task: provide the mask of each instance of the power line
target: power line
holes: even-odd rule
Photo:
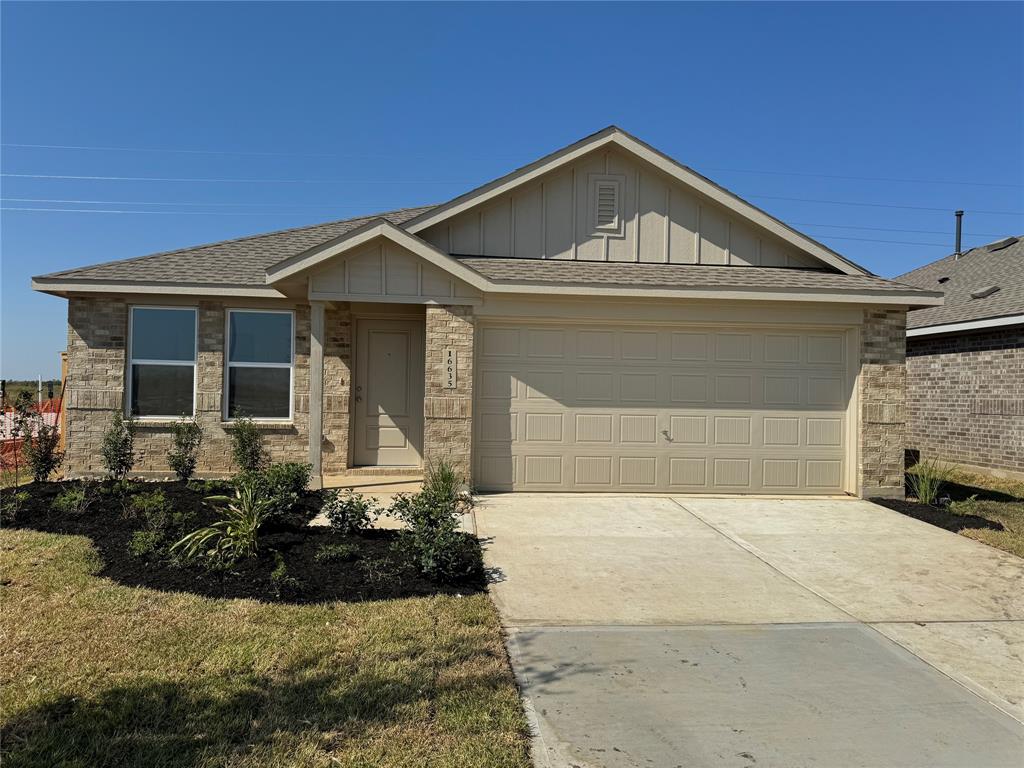
[[[902,205],[883,203],[873,203],[854,201],[843,201],[776,196],[754,194],[743,196],[752,198],[826,204],[912,210],[948,213],[953,209],[945,208]],[[967,213],[1024,217],[1024,212],[1014,212],[967,209]]]
[[[59,213],[116,214],[184,215],[235,216],[256,216],[265,217],[270,214],[260,213],[225,211],[167,211],[115,209],[85,209],[63,208],[21,207],[0,207],[0,211],[17,211]],[[937,247],[946,247],[946,243],[930,243],[914,241],[905,241],[828,235],[829,239],[850,240],[855,241]],[[277,215],[296,215],[296,214],[278,214]]]
[[[904,233],[923,234],[929,234],[952,235],[953,231],[937,230],[927,230],[892,228],[870,227],[861,226],[817,223],[801,222],[787,222],[792,226],[809,226],[842,229],[850,229],[871,231]],[[974,232],[970,234],[965,233],[964,237],[1001,237],[1003,234],[995,233]]]
[[[73,199],[29,198],[1,197],[0,201],[77,204],[132,205],[163,206],[171,206],[266,207],[311,208],[337,208],[335,204],[326,203],[322,204],[267,203],[255,203],[241,202],[237,203],[223,202],[155,202],[124,200],[97,200]]]
[[[816,178],[821,178],[842,180],[875,181],[903,183],[997,187],[1022,188],[1024,184],[997,182],[980,182],[966,181],[915,179],[891,177],[876,177],[781,171],[741,169],[731,168],[709,167],[704,170],[720,172]]]
[[[5,173],[0,173],[4,177],[61,180],[137,181],[176,182],[252,183],[309,184],[469,184],[474,182],[455,180],[383,180],[333,179],[264,179],[242,178],[205,178],[105,176]]]
[[[153,148],[114,146],[45,144],[4,142],[0,146],[15,148],[70,150],[85,151],[109,151],[143,153],[285,157],[331,157],[356,159],[370,158],[437,157],[441,153],[357,153],[297,152],[187,149],[181,148]],[[1024,184],[1004,182],[988,182],[888,177],[880,177],[755,169],[745,169],[705,166],[701,169],[718,172],[799,177],[882,182],[1020,188],[1024,188]],[[471,155],[459,154],[460,157],[479,159],[519,159],[517,155]]]

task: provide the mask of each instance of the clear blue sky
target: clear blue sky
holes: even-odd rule
[[[2,6],[2,166],[4,174],[222,179],[299,180],[304,183],[115,180],[2,177],[2,376],[53,376],[66,341],[65,301],[29,291],[30,275],[210,241],[446,199],[614,122],[881,275],[892,276],[951,252],[954,208],[965,208],[968,246],[1024,231],[1024,216],[980,212],[1024,212],[1024,4],[517,4],[73,4],[4,2]],[[824,203],[772,198],[869,203],[907,208]],[[98,146],[160,151],[94,150]]]

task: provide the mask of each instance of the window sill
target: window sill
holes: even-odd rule
[[[134,422],[135,428],[140,429],[146,429],[150,428],[157,429],[164,429],[172,427],[181,420],[178,418],[145,418],[135,417]],[[186,417],[187,420],[192,417]]]
[[[290,431],[295,429],[295,425],[293,421],[269,421],[253,420],[253,423],[258,429],[266,431]],[[219,422],[220,426],[227,431],[236,428],[237,422],[233,420]]]

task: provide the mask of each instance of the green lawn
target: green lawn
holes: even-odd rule
[[[528,766],[526,726],[505,653],[496,613],[486,594],[306,606],[217,599],[122,586],[95,575],[102,565],[88,538],[10,529],[0,532],[0,649],[0,700],[4,768],[70,766],[217,766],[273,768],[287,766],[450,766],[454,768]]]
[[[940,490],[940,495],[948,494],[954,503],[946,507],[930,507],[913,501],[882,503],[904,513],[1024,558],[1024,481],[1003,479],[956,469],[952,471],[951,477]]]

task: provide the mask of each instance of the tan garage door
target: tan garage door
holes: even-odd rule
[[[611,490],[734,493],[838,493],[844,489],[847,467],[847,410],[852,378],[847,371],[847,342],[844,330],[561,325],[519,325],[490,323],[479,327],[475,383],[474,481],[484,490],[583,491]]]

